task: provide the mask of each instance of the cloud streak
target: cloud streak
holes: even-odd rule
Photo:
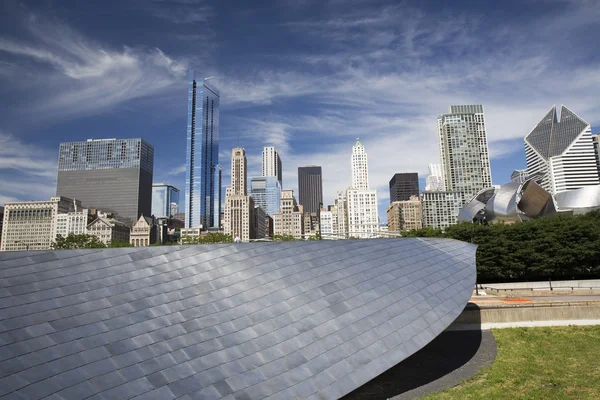
[[[51,22],[40,17],[31,16],[26,24],[30,37],[29,41],[0,38],[0,54],[11,57],[12,62],[21,68],[12,72],[31,77],[28,83],[31,87],[45,87],[44,91],[38,90],[39,98],[28,106],[35,110],[40,119],[92,114],[98,113],[135,99],[158,94],[180,82],[184,79],[187,67],[185,61],[173,59],[158,48],[135,48],[124,46],[121,50],[111,49],[89,39],[78,32],[61,23]]]

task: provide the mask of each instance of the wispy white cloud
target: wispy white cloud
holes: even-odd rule
[[[36,200],[49,198],[56,193],[56,185],[57,161],[55,155],[51,152],[36,145],[25,143],[16,136],[0,131],[0,203],[19,200]]]
[[[180,165],[169,170],[168,170],[166,174],[169,175],[180,175],[186,172],[186,164],[182,164]]]
[[[36,111],[38,118],[98,113],[133,99],[159,94],[184,79],[187,67],[185,61],[173,59],[157,48],[133,48],[125,46],[121,49],[111,49],[88,38],[64,24],[49,21],[37,16],[31,16],[27,22],[30,39],[26,41],[0,37],[0,54],[11,55],[13,64],[19,65],[19,71],[13,69],[13,73],[26,74],[30,79],[27,84],[37,88],[37,99],[27,106]],[[18,77],[9,75],[4,78],[14,79]]]

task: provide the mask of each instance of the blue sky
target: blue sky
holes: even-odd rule
[[[54,195],[59,142],[90,139],[142,137],[155,147],[155,182],[168,182],[183,190],[184,182],[187,70],[194,69],[198,76],[214,76],[221,93],[221,160],[224,186],[229,186],[230,150],[239,144],[247,150],[250,176],[260,175],[261,147],[274,144],[282,154],[284,188],[297,189],[297,166],[322,165],[325,204],[331,203],[335,193],[351,184],[350,157],[354,141],[359,136],[369,156],[370,185],[378,191],[382,222],[389,202],[388,181],[395,172],[417,172],[424,179],[429,163],[439,162],[436,133],[436,115],[447,112],[450,104],[484,104],[494,184],[507,183],[511,170],[525,167],[523,138],[554,104],[564,104],[593,125],[594,134],[600,130],[600,48],[598,37],[600,2],[547,0],[517,1],[427,1],[330,0],[228,1],[186,0],[74,1],[3,1],[0,28],[0,202],[15,200],[41,200]]]

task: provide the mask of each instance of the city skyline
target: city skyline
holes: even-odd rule
[[[187,70],[193,69],[204,77],[214,76],[222,95],[221,159],[228,160],[230,149],[239,145],[248,151],[248,176],[260,176],[262,147],[272,145],[282,154],[284,189],[297,189],[297,166],[315,164],[323,167],[323,204],[332,204],[336,193],[351,185],[347,156],[355,137],[360,137],[370,153],[370,186],[378,191],[379,215],[383,217],[389,200],[387,186],[391,173],[418,171],[423,189],[428,163],[439,163],[434,119],[452,104],[484,104],[494,185],[509,182],[511,170],[526,168],[523,139],[553,104],[566,104],[599,131],[598,100],[591,95],[599,87],[593,75],[600,61],[593,51],[596,47],[582,31],[598,17],[598,10],[588,4],[573,4],[567,12],[556,4],[518,6],[523,18],[562,28],[561,35],[549,39],[516,20],[488,16],[483,5],[474,6],[450,28],[441,28],[434,40],[431,22],[446,20],[453,13],[451,8],[428,9],[410,5],[397,6],[391,3],[358,4],[354,10],[340,12],[329,2],[313,12],[306,6],[278,7],[277,17],[265,21],[265,32],[252,36],[247,50],[241,47],[240,37],[227,37],[221,20],[218,25],[213,17],[226,17],[221,6],[158,2],[134,15],[118,9],[116,1],[102,6],[131,23],[129,28],[115,20],[114,36],[87,23],[95,18],[104,19],[95,5],[77,5],[61,8],[8,1],[3,18],[13,20],[0,31],[0,91],[13,99],[1,112],[0,137],[4,149],[0,150],[0,204],[10,200],[43,200],[52,196],[57,163],[56,150],[58,143],[93,138],[141,137],[155,147],[155,182],[165,181],[185,192],[185,90]],[[310,54],[301,46],[300,37],[315,43],[341,35],[334,48],[318,47]],[[241,32],[250,32],[254,25],[241,17],[248,11],[242,4],[228,18],[238,19]],[[572,84],[562,86],[557,78],[565,68],[573,69]],[[347,45],[363,39],[372,51],[364,54]],[[403,13],[412,17],[395,31],[391,24]],[[284,45],[264,46],[277,36],[289,38]],[[170,35],[151,35],[140,23],[151,22],[154,30]],[[529,40],[514,51],[509,44],[522,36]],[[30,86],[44,83],[45,90],[32,95]],[[26,120],[18,117],[25,106],[34,115]],[[376,54],[392,56],[390,64],[378,62]],[[223,164],[223,182],[229,182],[229,163]],[[278,61],[267,66],[257,60],[276,56]],[[394,68],[395,53],[401,53],[405,59]],[[561,42],[579,44],[558,52]],[[509,51],[499,63],[495,56],[499,50]],[[243,70],[235,66],[242,58],[250,67]],[[192,49],[207,57],[190,57]],[[586,63],[568,63],[585,56]],[[428,61],[440,57],[440,64],[433,65]],[[477,37],[485,21],[485,35]],[[535,57],[526,54],[535,47]],[[270,48],[268,55],[259,48]]]

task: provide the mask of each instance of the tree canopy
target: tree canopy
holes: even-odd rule
[[[93,235],[83,234],[74,234],[72,233],[65,237],[59,235],[56,237],[56,241],[52,243],[52,249],[58,250],[67,249],[81,249],[98,248],[102,248],[106,247],[104,243],[100,241],[97,237]]]
[[[592,278],[600,278],[600,210],[596,210],[583,215],[546,217],[512,224],[497,223],[488,225],[473,224],[465,222],[447,228],[445,232],[430,228],[403,233],[404,237],[447,237],[478,244],[477,257],[478,278],[480,282],[534,280]]]
[[[228,243],[233,243],[233,238],[231,235],[227,235],[223,233],[216,232],[214,233],[209,233],[204,236],[200,237],[194,236],[184,236],[180,239],[182,244],[205,244]]]

